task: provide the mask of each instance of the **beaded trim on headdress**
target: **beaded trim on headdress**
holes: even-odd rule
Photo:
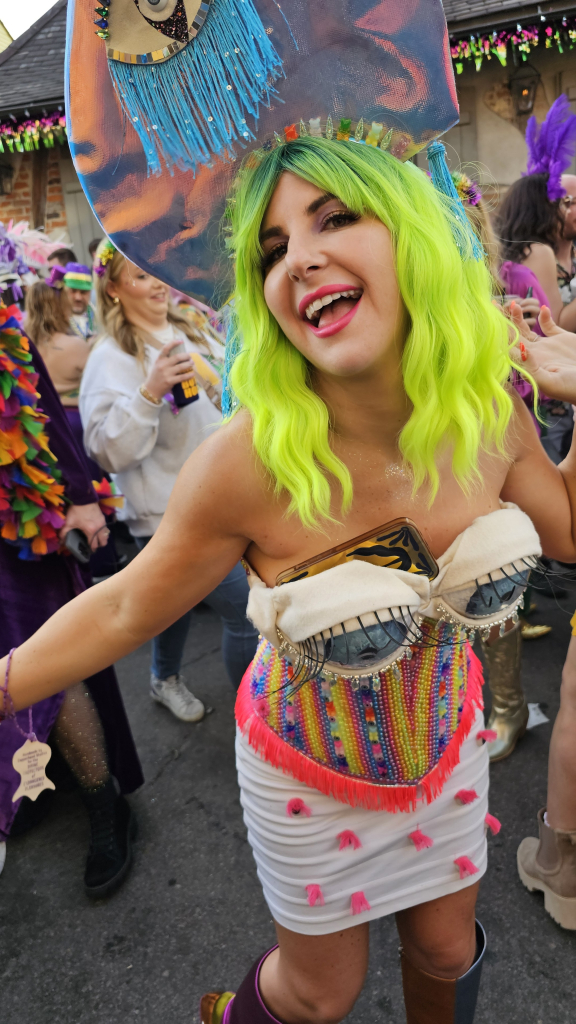
[[[22,333],[15,318],[6,318],[6,310],[0,308],[0,533],[3,539],[19,548],[18,558],[25,560],[34,560],[45,554],[56,551],[59,546],[58,532],[64,524],[64,486],[44,428],[48,418],[37,407],[39,396],[36,387],[38,376],[31,367],[32,360],[28,340]]]

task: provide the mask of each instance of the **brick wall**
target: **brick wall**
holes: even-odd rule
[[[32,221],[32,169],[33,153],[24,153],[17,169],[12,191],[10,195],[0,195],[0,221],[6,224],[12,219],[16,222],[23,220]],[[47,180],[46,213],[46,222],[44,226],[47,233],[67,228],[63,194],[58,161],[60,153],[59,147],[55,146],[49,153]]]
[[[16,222],[22,220],[31,220],[32,176],[32,153],[24,153],[18,166],[15,160],[17,169],[11,193],[7,195],[0,195],[0,221],[6,225],[11,218]]]

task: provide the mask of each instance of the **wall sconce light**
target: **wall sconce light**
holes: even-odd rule
[[[531,64],[527,63],[511,76],[509,85],[514,105],[515,114],[519,116],[531,114],[533,110],[536,95],[536,91],[541,79],[541,75]]]

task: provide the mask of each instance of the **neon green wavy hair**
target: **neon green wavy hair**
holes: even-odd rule
[[[238,401],[252,416],[254,449],[274,480],[277,492],[287,491],[291,499],[289,507],[309,527],[332,517],[330,475],[341,487],[343,512],[351,505],[352,485],[349,470],[331,449],[328,407],[311,389],[308,362],[289,341],[269,311],[264,298],[259,229],[280,175],[286,170],[336,196],[354,212],[376,216],[391,231],[399,286],[410,320],[402,361],[404,386],[413,410],[399,437],[400,453],[412,469],[415,491],[428,482],[432,501],[440,484],[436,458],[450,444],[453,472],[465,492],[478,476],[479,451],[495,447],[502,453],[513,404],[505,386],[511,368],[508,322],[492,304],[490,275],[484,263],[472,259],[471,244],[453,215],[451,201],[440,195],[422,171],[370,146],[305,137],[280,146],[271,152],[252,154],[241,169],[228,213],[232,227],[231,244],[236,254],[235,312],[241,347],[229,377]],[[461,254],[454,238],[471,249]]]

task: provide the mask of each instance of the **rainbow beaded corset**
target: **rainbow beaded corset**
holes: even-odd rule
[[[262,641],[243,684],[237,711],[252,709],[249,742],[270,755],[274,736],[285,747],[279,763],[302,780],[349,802],[402,810],[430,791],[434,796],[456,763],[459,746],[467,734],[481,699],[481,670],[466,640],[465,631],[446,622],[430,623],[429,644],[372,677],[353,679],[331,673],[308,680],[300,686],[292,686],[293,668],[267,641]],[[455,757],[447,757],[445,768],[434,782],[430,775],[439,766],[456,738]],[[358,801],[359,784],[364,791]],[[299,770],[294,771],[295,761],[299,761]],[[376,786],[381,793],[370,793]]]

